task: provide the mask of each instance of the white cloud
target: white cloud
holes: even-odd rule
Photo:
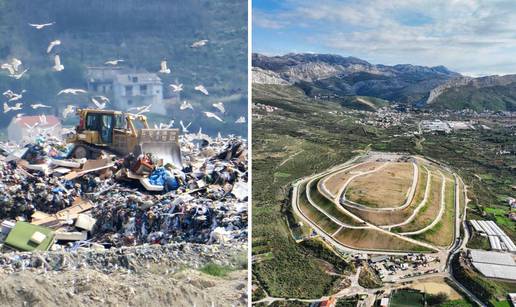
[[[497,0],[402,0],[398,1],[380,0],[353,0],[346,2],[329,0],[323,1],[311,1],[291,0],[287,3],[291,10],[283,10],[272,16],[259,11],[259,22],[255,21],[255,26],[268,25],[264,20],[270,20],[269,28],[280,27],[297,27],[301,20],[304,27],[313,28],[306,40],[309,49],[316,42],[329,50],[378,62],[385,61],[385,64],[408,63],[427,65],[445,65],[456,70],[475,74],[516,72],[516,62],[513,55],[516,50],[516,6],[513,1]]]

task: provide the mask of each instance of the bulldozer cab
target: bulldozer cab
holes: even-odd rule
[[[98,143],[103,144],[113,144],[113,134],[115,129],[120,130],[126,130],[126,122],[122,114],[89,113],[86,115],[85,126],[85,130],[96,131],[98,134]]]

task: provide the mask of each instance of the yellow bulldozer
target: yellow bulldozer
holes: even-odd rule
[[[83,158],[94,159],[98,157],[102,151],[110,152],[119,156],[125,156],[131,153],[137,156],[143,153],[150,153],[152,156],[163,160],[164,164],[171,163],[177,166],[181,167],[181,156],[179,142],[178,138],[179,134],[179,129],[175,128],[161,129],[150,129],[145,115],[135,114],[112,110],[92,109],[78,109],[77,111],[80,121],[74,134],[67,138],[67,143],[75,144],[69,154],[69,158]]]

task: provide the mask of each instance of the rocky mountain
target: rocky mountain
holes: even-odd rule
[[[429,67],[406,64],[402,64],[393,66],[372,64],[358,58],[324,54],[288,54],[281,56],[267,56],[259,54],[253,54],[252,61],[254,67],[260,69],[259,74],[252,74],[259,77],[252,82],[263,83],[271,82],[275,84],[295,84],[299,86],[310,96],[333,94],[343,96],[353,95],[370,96],[385,99],[390,101],[411,104],[424,104],[431,90],[455,78],[462,77],[457,73],[449,70],[443,66]],[[263,78],[264,75],[274,76],[273,80]]]
[[[464,77],[453,79],[433,89],[430,93],[426,102],[428,107],[440,109],[462,109],[467,108],[479,111],[486,109],[516,111],[516,74],[500,76],[496,75],[476,78]]]

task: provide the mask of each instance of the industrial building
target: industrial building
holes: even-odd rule
[[[470,224],[476,232],[482,236],[487,236],[492,250],[497,251],[508,251],[512,253],[516,253],[516,245],[512,241],[498,225],[492,221],[470,220]]]
[[[495,252],[491,251],[475,250],[470,250],[469,254],[472,264],[480,273],[489,278],[493,278],[511,281],[516,281],[516,263],[512,255],[508,253]]]

